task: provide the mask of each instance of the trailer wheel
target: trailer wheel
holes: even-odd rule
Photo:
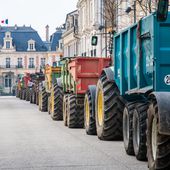
[[[45,112],[49,111],[48,110],[48,98],[47,94],[44,87],[43,89],[42,87],[42,91],[40,92],[39,101],[39,105],[40,103],[39,107],[40,111]]]
[[[63,115],[64,125],[67,126],[67,117],[68,103],[68,99],[69,95],[64,95],[63,100]]]
[[[133,140],[133,114],[135,107],[136,102],[131,102],[127,104],[126,105],[124,109],[123,116],[123,137],[125,150],[128,155],[134,155]]]
[[[55,120],[63,120],[63,92],[62,87],[58,86],[59,85],[54,85],[54,86],[51,92],[51,114],[50,114],[52,119]]]
[[[120,93],[118,88],[114,82],[108,81],[108,80],[105,73],[103,73],[100,78],[97,85],[96,94],[96,105],[95,103],[96,109],[96,120],[97,134],[99,139],[104,140],[122,140],[123,135],[122,132],[122,128],[123,114],[124,104],[121,98],[120,97]]]
[[[169,170],[170,168],[170,136],[166,135],[163,135],[159,133],[158,128],[159,124],[158,119],[158,106],[155,98],[151,103],[148,110],[147,131],[147,155],[148,159],[149,169],[156,170]]]
[[[146,138],[146,134],[147,122],[146,124],[147,117],[148,103],[146,102],[142,102],[144,103],[138,103],[135,108],[133,116],[133,144],[135,155],[137,159],[138,160],[142,161],[146,161],[147,160],[146,153],[147,155]]]
[[[95,113],[95,97],[96,89],[95,87],[93,95],[90,91],[90,90],[87,91],[85,96],[84,105],[84,123],[86,131],[87,134],[90,135],[95,135],[97,134],[96,129]]]

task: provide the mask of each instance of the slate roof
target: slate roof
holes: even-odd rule
[[[22,27],[17,26],[17,30],[15,26],[11,27],[7,27],[1,26],[0,29],[0,46],[3,46],[3,39],[5,36],[5,32],[11,32],[11,36],[13,39],[13,44],[16,48],[16,51],[22,52],[23,51],[27,51],[28,46],[28,42],[31,38],[32,39],[35,41],[35,45],[36,51],[43,51],[41,52],[47,51],[47,48],[42,40],[39,35],[38,32],[31,27],[22,26]]]
[[[51,46],[51,51],[56,51],[56,46],[59,46],[59,41],[61,38],[62,34],[62,30],[57,30],[56,32],[52,34],[50,38]]]

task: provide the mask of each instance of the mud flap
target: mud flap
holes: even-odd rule
[[[155,97],[157,102],[158,107],[159,121],[159,125],[158,130],[159,128],[159,133],[165,135],[170,135],[170,92],[155,92],[150,95],[151,98]]]
[[[103,69],[102,73],[103,72],[106,74],[108,81],[113,82],[114,80],[114,68],[112,67],[107,68]]]

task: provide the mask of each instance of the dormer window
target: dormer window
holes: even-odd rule
[[[10,49],[10,41],[6,41],[6,49]]]
[[[26,50],[31,51],[36,51],[35,46],[35,41],[31,39],[31,40],[28,41],[28,49]]]
[[[12,44],[12,41],[11,32],[6,32],[5,35],[4,40],[4,44],[3,49],[6,50],[13,50],[14,48]]]

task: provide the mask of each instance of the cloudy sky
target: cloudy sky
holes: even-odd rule
[[[50,33],[54,32],[56,27],[61,25],[63,24],[65,20],[66,14],[76,9],[76,5],[78,0],[0,0],[0,21],[5,19],[9,19],[9,26],[12,26],[16,24],[19,26],[23,26],[24,24],[27,26],[31,26],[38,31],[43,40],[45,39],[45,26],[48,24],[50,27]]]

